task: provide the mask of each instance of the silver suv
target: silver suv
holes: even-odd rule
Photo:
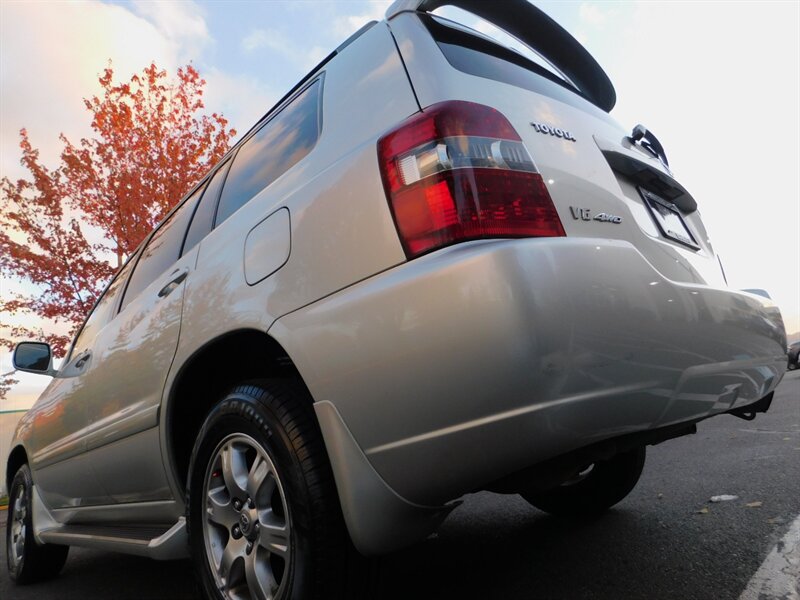
[[[440,0],[399,0],[385,16],[352,36],[289,92],[173,210],[112,280],[78,334],[60,370],[53,370],[48,345],[22,342],[13,357],[17,369],[51,375],[53,381],[19,425],[7,464],[11,506],[7,539],[10,575],[21,584],[58,573],[72,544],[166,559],[193,556],[203,592],[211,599],[339,598],[353,596],[363,559],[425,539],[468,492],[518,493],[543,511],[564,516],[602,512],[628,495],[642,472],[646,446],[694,432],[697,421],[728,412],[748,419],[767,409],[786,364],[786,338],[779,310],[765,297],[729,289],[692,195],[674,178],[659,140],[643,127],[624,131],[609,115],[616,97],[608,77],[582,46],[544,13],[523,0],[503,2],[453,1],[510,33],[540,55],[537,61],[431,12]]]

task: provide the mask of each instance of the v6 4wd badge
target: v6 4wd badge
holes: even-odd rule
[[[594,220],[602,222],[607,222],[615,224],[619,224],[623,221],[621,217],[602,212],[592,217],[590,209],[576,207],[570,206],[570,211],[574,219],[587,221]]]

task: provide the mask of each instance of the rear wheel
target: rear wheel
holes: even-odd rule
[[[9,500],[9,510],[6,534],[7,564],[10,577],[19,584],[33,583],[54,577],[61,571],[67,558],[69,547],[49,544],[38,544],[34,538],[32,520],[32,501],[33,485],[29,465],[23,465],[16,473],[11,485]]]
[[[646,453],[644,446],[617,455],[608,460],[596,462],[586,466],[576,473],[574,477],[555,488],[541,492],[530,492],[521,494],[533,506],[552,515],[565,517],[590,516],[602,513],[625,498],[634,488],[642,474]]]
[[[263,381],[236,387],[212,410],[201,430],[193,452],[189,488],[189,530],[193,555],[206,597],[216,600],[272,600],[357,597],[357,587],[364,583],[358,568],[361,562],[350,542],[342,517],[332,473],[308,394],[300,384],[282,381]]]

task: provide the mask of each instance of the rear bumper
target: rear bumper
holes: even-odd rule
[[[331,402],[375,471],[399,496],[423,505],[439,504],[531,464],[598,441],[628,433],[701,418],[755,402],[774,389],[786,368],[786,338],[780,313],[770,300],[751,294],[666,280],[630,243],[612,240],[563,238],[477,242],[449,248],[396,267],[280,319],[271,331],[292,357],[317,401]]]

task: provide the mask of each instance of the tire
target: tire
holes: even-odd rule
[[[363,568],[365,564],[353,547],[345,527],[332,472],[309,395],[300,382],[272,380],[244,384],[235,388],[212,409],[200,431],[192,454],[187,495],[190,544],[201,589],[209,600],[288,600],[356,598],[367,592]]]
[[[557,487],[543,492],[523,493],[523,498],[535,507],[554,516],[565,517],[582,517],[599,515],[626,497],[635,487],[641,475],[645,461],[646,449],[642,447],[619,454],[608,460],[595,462],[576,478]]]
[[[18,584],[28,584],[56,577],[65,564],[69,550],[68,546],[37,543],[33,535],[32,514],[31,506],[33,485],[31,473],[27,464],[19,468],[12,481],[9,498],[8,521],[6,528],[6,546],[8,571],[11,578]]]

